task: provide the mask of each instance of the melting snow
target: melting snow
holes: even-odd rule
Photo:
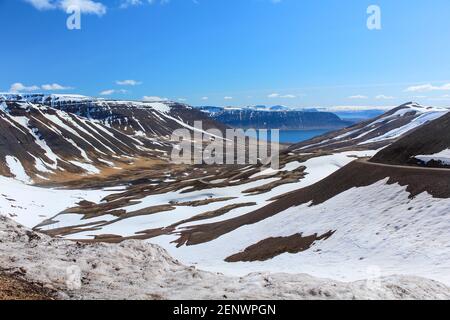
[[[83,200],[95,202],[99,202],[108,195],[115,192],[100,190],[65,190],[42,188],[23,184],[15,179],[0,176],[0,215],[4,215],[11,218],[27,227],[31,228],[45,220],[66,209],[74,206],[79,202]]]
[[[427,163],[433,160],[435,161],[439,161],[446,165],[450,165],[450,149],[446,149],[438,153],[429,155],[420,155],[414,157],[426,163]]]
[[[82,163],[74,160],[70,160],[72,161],[68,161],[71,163],[78,167],[79,167],[88,172],[88,174],[96,174],[100,173],[100,170],[96,167],[93,165],[85,163]]]
[[[140,241],[129,241],[119,244],[103,244],[77,245],[73,242],[51,238],[41,234],[36,234],[19,226],[10,220],[0,218],[0,264],[13,272],[19,269],[26,272],[27,279],[43,283],[46,287],[55,288],[62,299],[222,299],[226,298],[231,299],[450,299],[450,289],[442,284],[422,278],[401,276],[378,278],[376,274],[371,274],[366,280],[353,283],[345,283],[303,275],[255,273],[239,278],[201,271],[181,264],[170,257],[166,251],[157,246]],[[80,271],[81,278],[90,280],[84,281],[79,290],[72,290],[67,281],[67,271],[74,268]]]
[[[166,247],[171,254],[185,263],[198,265],[203,269],[237,275],[261,271],[295,273],[305,273],[318,277],[330,278],[345,281],[353,281],[367,278],[369,270],[377,269],[382,276],[401,274],[421,276],[450,284],[450,242],[448,230],[450,230],[450,199],[436,199],[426,193],[421,194],[410,200],[405,188],[398,185],[387,185],[384,180],[370,186],[351,189],[319,205],[313,206],[306,204],[292,208],[255,224],[243,226],[215,240],[204,244],[174,248],[168,244],[176,237],[166,236],[159,238],[157,243]],[[264,262],[238,263],[225,263],[225,258],[269,237],[288,236],[298,233],[309,235],[317,233],[321,234],[336,230],[335,234],[327,240],[319,242],[308,250],[297,254],[286,253]]]
[[[29,184],[33,182],[29,176],[27,174],[20,161],[16,157],[10,156],[6,156],[5,160],[10,170],[11,174],[13,174],[15,178],[16,179],[22,182]]]

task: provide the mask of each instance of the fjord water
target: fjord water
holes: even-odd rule
[[[308,140],[326,133],[331,131],[333,130],[327,130],[321,129],[323,130],[280,130],[280,143],[296,143]]]
[[[279,130],[279,142],[286,144],[292,144],[302,142],[324,134],[334,130],[328,129],[319,129],[315,130]],[[271,139],[270,130],[269,129],[267,138],[270,142]],[[260,137],[263,139],[264,137]]]

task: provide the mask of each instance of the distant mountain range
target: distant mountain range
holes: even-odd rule
[[[313,108],[309,109],[296,110],[288,107],[279,105],[271,106],[256,105],[258,106],[238,107],[226,107],[206,106],[198,107],[198,109],[209,115],[213,119],[232,127],[246,129],[250,128],[261,129],[307,130],[324,129],[339,129],[351,125],[354,121],[344,120],[335,114],[330,112],[323,112]]]
[[[337,111],[331,111],[335,114],[344,120],[354,122],[354,123],[373,118],[377,117],[381,115],[387,111],[385,110],[376,109],[373,109],[369,110],[359,110]]]

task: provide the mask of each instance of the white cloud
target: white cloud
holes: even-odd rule
[[[349,99],[368,99],[368,97],[364,95],[352,95],[354,96],[350,96]]]
[[[389,96],[381,94],[382,95],[377,95],[375,98],[375,99],[380,100],[391,100],[396,98],[392,96]]]
[[[24,0],[29,3],[37,9],[40,10],[48,10],[57,8],[55,3],[53,0]]]
[[[209,97],[205,97],[207,96],[203,97],[202,96],[201,100],[205,101],[209,99]]]
[[[61,85],[56,83],[52,83],[54,84],[45,84],[41,86],[42,89],[48,91],[68,90],[73,89],[72,87],[64,86]]]
[[[225,95],[224,100],[231,100],[234,98],[230,96],[226,96]]]
[[[144,96],[143,99],[144,101],[159,102],[168,101],[168,99],[167,98],[163,98],[156,96]]]
[[[23,92],[29,92],[36,91],[40,89],[40,87],[35,85],[27,86],[21,83],[13,83],[10,88],[10,92],[14,93]]]
[[[100,95],[104,96],[111,95],[115,93],[120,94],[124,94],[128,93],[128,91],[123,89],[118,90],[112,89],[108,89],[110,90],[105,90],[100,92]]]
[[[123,80],[121,81],[116,81],[117,86],[118,85],[127,86],[134,86],[142,84],[142,82],[134,80]]]
[[[63,10],[67,11],[67,9],[73,6],[78,7],[82,13],[91,14],[95,14],[100,16],[105,14],[107,10],[105,5],[99,2],[97,2],[90,0],[61,0],[60,5]]]
[[[141,5],[143,4],[141,0],[122,0],[121,5],[120,3],[120,8],[128,8],[128,7]]]
[[[409,88],[405,89],[405,92],[421,92],[440,91],[450,91],[450,83],[449,83],[439,86],[435,86],[431,84],[427,84],[415,86],[407,87]]]
[[[116,91],[112,89],[108,90],[105,90],[101,92],[100,91],[100,95],[104,96],[111,95]]]
[[[122,0],[120,6],[120,8],[124,9],[130,7],[135,6],[139,6],[144,4],[145,3],[151,4],[158,3],[158,2],[162,5],[166,4],[170,2],[169,0],[158,0],[160,1],[152,0]]]
[[[11,85],[10,90],[10,92],[15,92],[13,93],[22,92],[29,92],[41,90],[47,91],[51,91],[68,90],[73,89],[73,87],[63,86],[59,84],[55,83],[51,84],[45,84],[40,86],[36,85],[27,86],[22,83],[18,82]]]
[[[284,98],[291,99],[296,98],[296,95],[290,94],[280,95],[282,94],[277,93],[273,93],[268,95],[268,98]]]
[[[106,14],[107,8],[103,3],[91,0],[24,0],[39,10],[48,10],[59,9],[65,11],[69,8],[75,6],[79,8],[82,13],[89,14],[95,14],[100,16]]]

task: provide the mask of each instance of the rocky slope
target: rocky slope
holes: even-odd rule
[[[425,107],[413,102],[409,102],[391,110],[373,119],[351,126],[347,128],[329,133],[311,140],[296,144],[290,147],[290,151],[303,152],[307,152],[320,150],[325,151],[352,149],[378,149],[386,146],[426,124],[441,117],[450,111],[444,108]]]
[[[193,267],[184,266],[169,256],[166,251],[157,246],[138,241],[127,241],[118,245],[106,244],[82,244],[52,238],[26,229],[8,219],[0,217],[0,264],[11,272],[18,271],[26,278],[56,291],[59,298],[66,299],[216,299],[224,300],[229,299],[450,299],[450,289],[441,283],[416,277],[406,277],[402,276],[378,278],[374,277],[364,281],[345,283],[301,275],[255,273],[244,277],[227,277],[220,274],[201,271]]]
[[[390,145],[376,155],[371,161],[397,165],[421,165],[431,167],[450,167],[450,113],[447,113],[446,115],[432,122],[425,125],[410,133],[401,139]]]
[[[5,300],[52,300],[54,296],[54,292],[47,290],[40,284],[33,283],[25,279],[21,276],[16,274],[8,274],[0,273],[0,301]]]
[[[170,136],[175,129],[182,128],[192,130],[193,120],[202,120],[204,129],[216,128],[224,131],[225,126],[210,119],[202,113],[187,106],[174,103],[118,101],[106,101],[81,96],[7,95],[0,95],[0,175],[17,178],[27,182],[54,179],[54,175],[85,174],[97,174],[104,170],[118,170],[139,160],[143,161],[168,159],[168,153],[174,144],[170,140]]]

